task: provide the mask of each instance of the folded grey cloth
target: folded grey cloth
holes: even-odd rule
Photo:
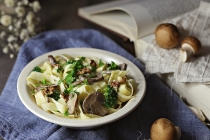
[[[181,140],[210,140],[210,131],[188,108],[179,98],[176,94],[175,94],[154,75],[149,76],[146,80],[147,87],[145,96],[140,104],[133,112],[119,120],[96,128],[81,130],[83,129],[72,129],[53,124],[41,119],[30,112],[21,102],[18,96],[16,85],[18,77],[21,71],[30,61],[39,56],[50,51],[66,48],[83,47],[91,47],[106,50],[120,55],[134,62],[135,58],[111,40],[99,32],[87,29],[85,30],[55,31],[45,32],[38,35],[24,44],[21,48],[15,64],[4,89],[0,97],[0,136],[7,140],[51,140],[109,140],[107,139],[116,140],[123,140],[150,139],[150,127],[155,120],[162,117],[168,118],[170,120],[176,125],[180,127],[182,131]],[[143,71],[145,67],[139,62],[135,60],[135,64]]]
[[[184,63],[180,61],[179,52],[180,46],[172,49],[165,49],[161,48],[157,45],[154,36],[149,45],[143,53],[142,58],[145,63],[147,72],[152,73],[174,73],[174,79],[178,82],[195,82],[210,83],[210,60],[209,62],[210,54],[209,52],[210,48],[210,41],[209,43],[210,35],[210,3],[208,2],[201,1],[199,8],[183,15],[170,20],[165,22],[173,23],[174,25],[178,25],[182,27],[180,31],[183,38],[190,35],[198,38],[201,42],[203,47],[202,53],[199,57],[194,57],[188,62]]]

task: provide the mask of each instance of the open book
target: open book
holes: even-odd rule
[[[127,38],[134,43],[135,53],[136,57],[140,57],[144,50],[148,46],[148,42],[154,37],[154,33],[155,29],[160,23],[165,21],[192,11],[198,8],[200,4],[200,0],[157,0],[159,1],[151,0],[122,0],[118,1],[113,1],[95,5],[86,7],[79,8],[78,12],[79,16],[89,21],[105,28],[117,34]],[[190,106],[196,107],[202,111],[207,118],[207,120],[210,120],[210,86],[204,84],[192,83],[174,83],[167,78],[167,74],[158,75],[161,79],[178,94],[186,99]]]

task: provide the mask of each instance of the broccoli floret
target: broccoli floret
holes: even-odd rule
[[[115,62],[111,61],[111,64],[108,64],[107,70],[119,70],[120,68],[119,67]]]
[[[52,98],[57,101],[60,99],[60,92],[59,91],[55,91],[51,94],[50,94],[46,96]]]
[[[104,96],[105,96],[105,100],[104,105],[108,108],[113,108],[117,105],[118,95],[118,94],[114,88],[109,85],[107,85],[105,89]]]

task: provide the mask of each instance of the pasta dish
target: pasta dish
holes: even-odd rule
[[[31,88],[31,93],[34,97],[37,105],[44,110],[59,116],[73,118],[87,119],[91,118],[102,117],[115,112],[120,109],[130,100],[135,96],[135,91],[138,85],[133,78],[128,76],[127,64],[124,63],[120,64],[116,64],[116,62],[107,62],[99,58],[95,57],[87,57],[81,56],[73,57],[67,54],[63,54],[57,56],[49,55],[45,62],[38,66],[34,66],[34,68],[27,78],[27,85]]]

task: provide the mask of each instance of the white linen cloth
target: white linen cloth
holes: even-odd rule
[[[181,41],[185,37],[189,35],[196,37],[201,41],[202,46],[202,52],[200,56],[194,57],[188,62],[183,63],[180,59],[179,54],[180,45],[177,47],[169,50],[161,48],[156,44],[155,38],[153,38],[144,52],[143,51],[142,58],[146,67],[146,72],[151,73],[174,73],[174,77],[177,82],[199,82],[206,83],[210,82],[210,3],[201,1],[199,8],[195,10],[173,19],[166,22],[172,23],[178,26],[180,26],[182,38]]]

